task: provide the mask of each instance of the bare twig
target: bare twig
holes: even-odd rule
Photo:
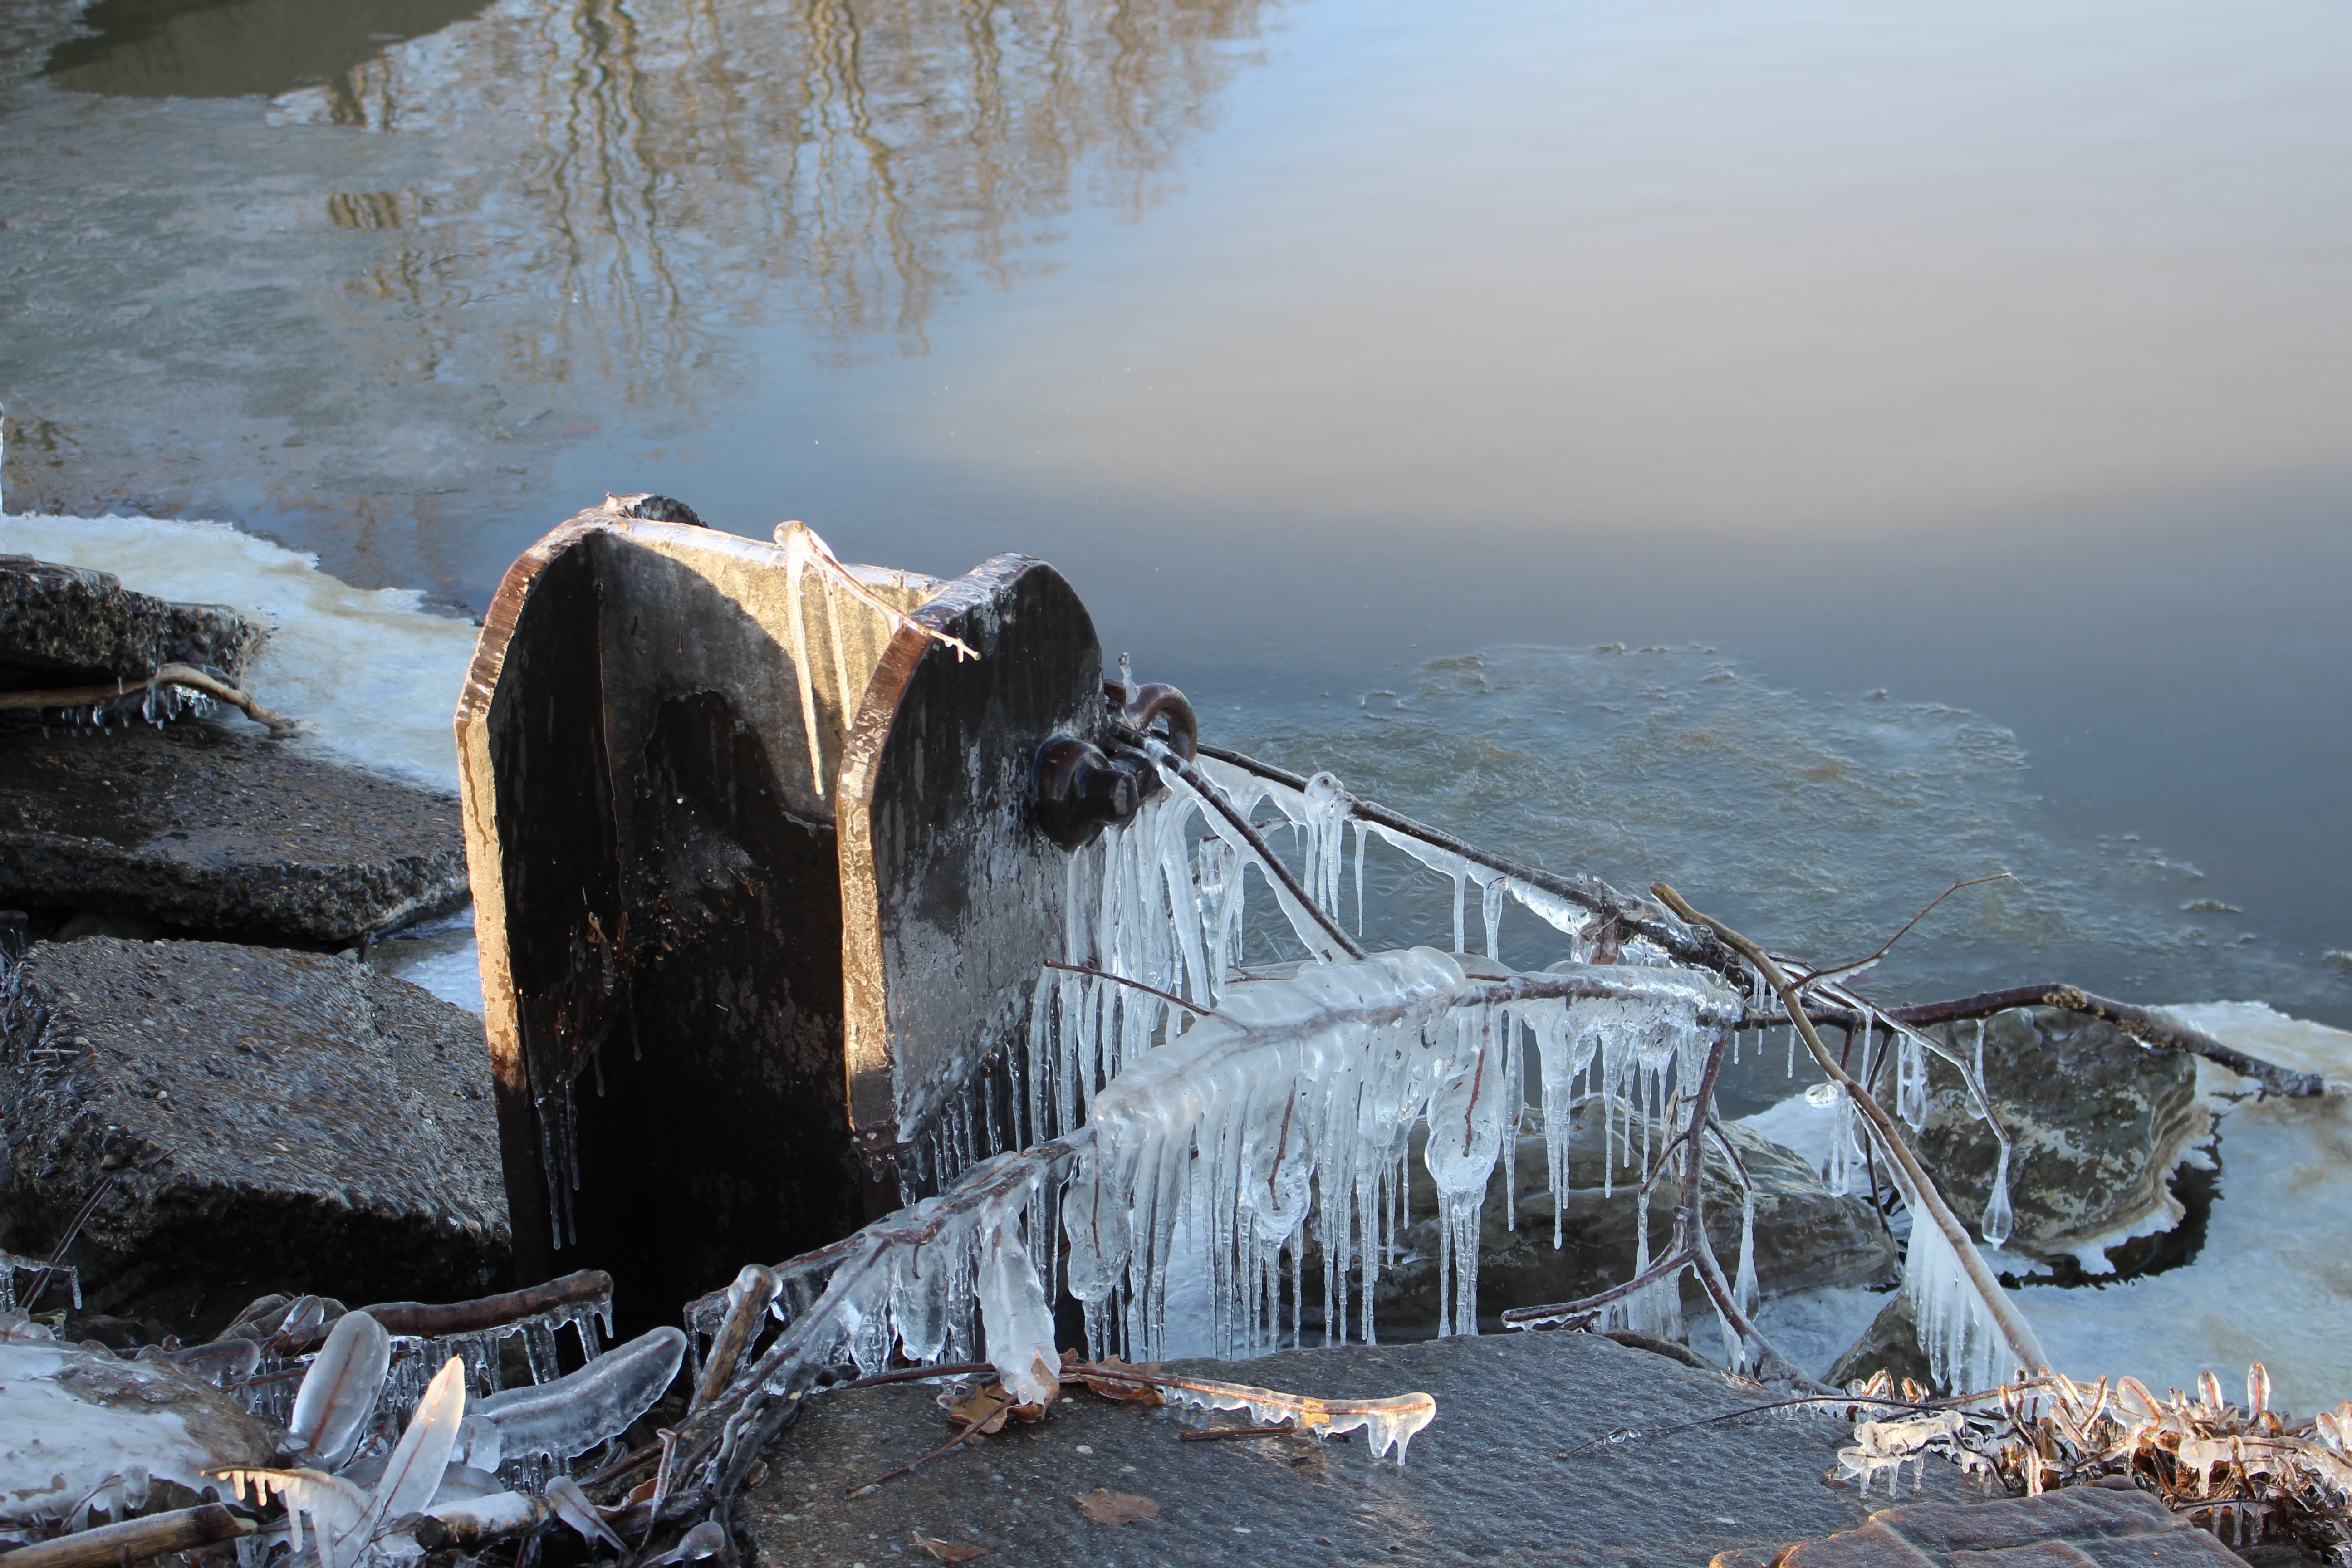
[[[1931,911],[1952,894],[1968,888],[2002,879],[2012,879],[2012,874],[2004,870],[1986,876],[1955,882],[1933,899],[1875,950],[1864,958],[1813,970],[1801,982],[1798,988],[1801,992],[1817,984],[1876,963]]]
[[[67,1251],[106,1194],[111,1190],[117,1179],[116,1174],[110,1173],[100,1177],[70,1220],[51,1255],[28,1288],[20,1310],[29,1313],[45,1292],[52,1274],[61,1266]]]
[[[1111,982],[1142,991],[1204,1017],[1213,1016],[1213,1010],[1192,1003],[1164,990],[1133,979],[1110,973],[1095,967],[1049,960],[1044,962],[1046,968],[1077,973]]]
[[[949,1442],[919,1458],[865,1482],[844,1488],[842,1495],[846,1499],[856,1499],[868,1495],[888,1481],[907,1476],[954,1450],[977,1441],[986,1422],[974,1421],[968,1424]]]

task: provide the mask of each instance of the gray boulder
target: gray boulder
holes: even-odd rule
[[[159,664],[173,663],[214,667],[234,682],[241,682],[246,665],[267,634],[264,627],[226,606],[174,603],[125,589],[110,574],[36,561],[30,556],[0,556],[0,689],[33,689],[85,685],[106,679],[144,682]]]
[[[79,1267],[88,1310],[131,1312],[188,1336],[207,1334],[245,1302],[269,1289],[308,1290],[351,1300],[461,1298],[483,1293],[508,1270],[510,1243],[482,1022],[415,988],[340,957],[198,942],[142,942],[100,938],[35,945],[16,971],[0,1030],[0,1120],[8,1145],[0,1175],[0,1248],[46,1255],[91,1194],[100,1194],[66,1260]]]
[[[1505,1226],[1499,1161],[1482,1215],[1479,1307],[1486,1319],[1514,1308],[1567,1301],[1633,1278],[1637,1215],[1631,1189],[1639,1183],[1638,1119],[1634,1160],[1622,1163],[1626,1107],[1615,1112],[1620,1159],[1607,1197],[1603,1195],[1601,1101],[1594,1097],[1576,1107],[1570,1128],[1570,1197],[1559,1250],[1552,1247],[1553,1198],[1549,1190],[1544,1139],[1523,1136],[1517,1148],[1516,1226]],[[1759,1289],[1768,1297],[1825,1286],[1869,1284],[1891,1275],[1899,1259],[1895,1247],[1861,1196],[1832,1197],[1801,1155],[1736,1125],[1727,1130],[1757,1189],[1755,1235]],[[1434,1186],[1417,1151],[1408,1166],[1412,1174],[1411,1258],[1382,1274],[1378,1321],[1400,1330],[1435,1323],[1439,1315],[1437,1256],[1440,1226]],[[1727,1275],[1736,1268],[1740,1238],[1741,1202],[1728,1164],[1717,1146],[1709,1144],[1705,1196],[1710,1240]],[[1663,1178],[1648,1198],[1653,1258],[1669,1245],[1682,1184]],[[1696,1287],[1685,1287],[1686,1306],[1700,1307]],[[1663,1147],[1665,1135],[1653,1129],[1652,1148]]]
[[[2147,1235],[2170,1229],[2184,1212],[2170,1182],[2183,1157],[2210,1136],[2210,1120],[2196,1089],[2195,1063],[2184,1054],[2146,1048],[2105,1021],[2046,1007],[2002,1014],[1989,1021],[1984,1035],[1984,1072],[1995,1110],[2013,1141],[2011,1199],[2016,1218],[2008,1247],[2036,1259],[2104,1274],[2112,1267],[2099,1243],[2133,1232]],[[1931,1062],[1927,1111],[1916,1148],[1953,1208],[1972,1231],[1979,1230],[1997,1158],[1997,1143],[1954,1073]],[[1974,1025],[1945,1025],[1936,1032],[1963,1056],[1974,1050]]]
[[[1844,1387],[1886,1370],[1899,1385],[1906,1378],[1928,1388],[1937,1387],[1928,1358],[1918,1339],[1916,1317],[1907,1293],[1895,1291],[1859,1339],[1840,1357],[1824,1380],[1834,1386]]]
[[[25,729],[0,748],[0,902],[134,916],[201,931],[347,942],[463,903],[468,892],[459,810],[454,798],[315,759],[248,731],[205,721],[104,731]]]

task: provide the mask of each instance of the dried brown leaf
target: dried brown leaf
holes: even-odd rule
[[[991,1383],[960,1400],[951,1399],[951,1391],[941,1394],[939,1402],[950,1419],[968,1428],[976,1428],[981,1435],[992,1435],[1003,1429],[1007,1415],[1013,1410],[1012,1398],[999,1383]]]
[[[1083,1515],[1092,1522],[1108,1525],[1119,1525],[1158,1517],[1160,1508],[1153,1500],[1132,1494],[1116,1493],[1098,1489],[1092,1493],[1075,1499]]]
[[[1074,1352],[1065,1352],[1065,1371],[1075,1371],[1090,1392],[1107,1400],[1138,1403],[1148,1407],[1159,1407],[1166,1403],[1159,1391],[1148,1385],[1129,1383],[1088,1374],[1085,1369],[1087,1365],[1098,1365],[1105,1368],[1118,1368],[1127,1365],[1117,1357],[1107,1357],[1097,1363],[1087,1363]],[[1160,1369],[1160,1363],[1138,1363],[1131,1370],[1156,1373]]]
[[[961,1563],[988,1554],[988,1549],[975,1545],[929,1537],[919,1531],[912,1531],[914,1542],[920,1551],[937,1561],[952,1563]]]

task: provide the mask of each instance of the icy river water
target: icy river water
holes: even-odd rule
[[[2005,868],[2017,878],[1948,903],[1879,973],[1890,1000],[2054,979],[2148,1003],[2241,999],[2352,1025],[2352,615],[2351,11],[2332,3],[1670,4],[1225,0],[854,5],[830,0],[16,0],[0,16],[0,397],[6,405],[5,548],[89,561],[163,593],[268,606],[282,627],[267,675],[326,746],[446,784],[452,700],[476,614],[523,545],[604,492],[664,491],[740,533],[803,518],[848,557],[950,574],[1008,548],[1053,560],[1141,672],[1193,692],[1208,734],[1350,784],[1481,843],[1638,888],[1659,877],[1790,952],[1859,953],[1947,883]],[[40,520],[107,513],[226,521],[242,531]],[[1399,931],[1443,923],[1434,893],[1398,908]]]

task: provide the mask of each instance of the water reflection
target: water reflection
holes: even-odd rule
[[[432,33],[481,11],[485,0],[98,0],[79,18],[88,34],[60,42],[50,51],[44,72],[55,81],[77,91],[121,96],[210,98],[268,95],[344,78],[354,67],[381,56],[386,47]]]
[[[690,405],[694,384],[720,365],[733,334],[788,301],[835,359],[923,350],[929,318],[974,278],[1009,287],[1076,203],[1139,211],[1240,58],[1227,46],[1254,33],[1265,0],[1074,5],[1047,0],[862,7],[835,0],[738,5],[574,0],[559,5],[512,3],[278,100],[277,120],[434,135],[483,159],[434,190],[343,192],[325,198],[331,225],[415,236],[364,270],[355,294],[425,312],[436,360],[482,338],[480,314],[503,315],[504,369],[542,385],[595,378]]]

